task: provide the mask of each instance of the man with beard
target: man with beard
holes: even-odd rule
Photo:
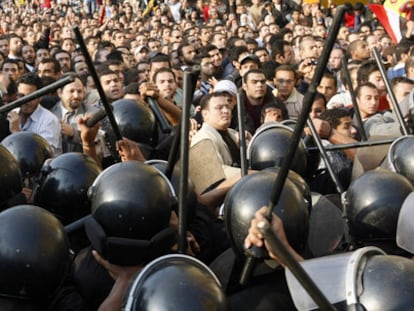
[[[23,39],[19,36],[15,34],[12,34],[9,38],[9,53],[8,58],[12,59],[16,59],[21,58],[23,42]]]
[[[71,65],[72,67],[71,60],[71,55],[68,51],[62,50],[56,50],[52,55],[52,57],[56,59],[59,63],[61,67],[61,69],[63,73],[71,71]]]
[[[24,44],[22,48],[22,57],[25,64],[26,69],[28,72],[32,72],[34,70],[36,58],[36,55],[34,47],[28,44]]]
[[[61,100],[56,105],[51,108],[51,111],[57,116],[60,121],[62,138],[62,144],[63,152],[82,152],[82,142],[80,138],[80,132],[78,128],[77,121],[80,117],[85,118],[87,114],[92,114],[98,110],[96,107],[85,105],[84,101],[86,92],[85,93],[85,88],[79,76],[76,76],[75,81],[71,83],[67,84],[57,91],[58,95]]]
[[[222,62],[223,58],[222,55],[217,47],[213,45],[210,45],[206,47],[200,52],[204,53],[208,53],[212,59],[213,64],[214,68],[214,77],[217,79],[221,79],[223,74]]]
[[[177,54],[180,60],[182,67],[183,71],[184,70],[194,65],[194,59],[196,55],[196,52],[192,44],[191,44],[187,42],[180,44],[178,48],[177,49]]]
[[[200,64],[200,87],[195,93],[195,98],[201,98],[201,96],[207,95],[213,87],[211,83],[211,79],[213,78],[214,70],[212,61],[211,57],[207,54],[201,54],[196,56],[196,62]]]

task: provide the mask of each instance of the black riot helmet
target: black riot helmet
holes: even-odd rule
[[[251,168],[255,170],[261,170],[268,167],[281,166],[284,158],[287,154],[289,150],[290,142],[293,131],[290,127],[274,122],[269,122],[261,126],[256,132],[249,144],[247,152],[250,162]],[[301,141],[298,146],[290,169],[305,177],[307,166],[307,158],[304,143]]]
[[[190,179],[188,179],[187,188],[187,195],[186,199],[187,201],[187,205],[191,208],[187,208],[190,216],[189,219],[192,219],[195,215],[195,210],[197,203],[197,196],[195,190],[194,185]],[[169,182],[170,182],[173,188],[172,190],[174,191],[173,195],[177,201],[178,199],[178,195],[180,190],[179,186],[180,184],[181,168],[178,162],[174,167],[172,171],[172,175]],[[150,160],[145,162],[145,163],[149,164],[159,170],[163,174],[165,174],[168,166],[168,162],[164,160]]]
[[[2,140],[1,144],[7,148],[11,152],[18,162],[23,177],[38,177],[43,164],[45,161],[53,156],[53,151],[48,142],[41,136],[31,132],[22,131],[22,132],[13,133]]]
[[[304,178],[300,175],[294,171],[290,170],[289,170],[287,178],[297,187],[302,194],[306,203],[308,203],[309,210],[309,212],[312,206],[312,194],[308,184],[306,182]],[[268,168],[264,170],[267,171],[272,172],[276,174],[280,171],[280,167],[271,167],[273,168]]]
[[[414,183],[414,156],[413,158],[414,150],[414,136],[410,135],[408,136],[403,136],[395,140],[391,145],[388,152],[388,163],[392,170],[404,176]]]
[[[414,189],[409,180],[399,174],[385,170],[379,169],[370,171],[362,175],[352,182],[346,194],[346,207],[349,229],[352,236],[357,242],[386,240],[395,241],[397,224],[399,212],[405,199]]]
[[[248,233],[251,221],[254,217],[255,212],[259,210],[262,206],[268,205],[277,175],[277,173],[266,170],[253,174],[247,175],[240,180],[228,193],[224,202],[224,220],[233,250],[241,257],[244,253],[244,240]],[[303,191],[288,178],[287,178],[280,198],[278,204],[273,208],[273,212],[279,216],[283,222],[288,241],[297,252],[301,253],[304,249],[307,239],[309,220],[309,204],[304,200]]]
[[[144,145],[148,146],[155,147],[158,142],[158,134],[155,117],[149,108],[142,104],[130,99],[121,99],[112,103],[114,116],[120,130],[122,136]]]
[[[88,193],[92,206],[92,218],[86,222],[86,228],[87,234],[94,248],[108,260],[113,263],[121,265],[134,265],[146,262],[166,252],[175,241],[175,230],[169,226],[171,214],[172,200],[170,186],[165,178],[153,166],[137,161],[128,161],[111,165],[101,173],[90,188]]]
[[[66,225],[89,214],[91,205],[87,195],[87,191],[101,171],[101,169],[94,159],[84,154],[76,152],[71,152],[62,154],[55,158],[45,162],[42,168],[42,175],[39,187],[35,195],[34,203],[50,211]]]
[[[17,160],[15,158],[4,146],[0,145],[0,163],[1,161],[0,170],[0,211],[8,207],[9,207],[8,201],[22,192],[22,181],[21,174]]]
[[[161,257],[148,264],[137,276],[134,280],[124,304],[123,310],[128,311],[145,311],[155,310],[159,311],[176,310],[199,311],[220,311],[228,310],[226,297],[217,278],[208,267],[198,260],[190,256],[173,254]]]
[[[72,259],[69,247],[69,243],[63,227],[59,220],[49,212],[39,207],[31,205],[19,205],[0,212],[0,296],[30,300],[44,300],[52,296],[62,283],[69,269]]]
[[[381,249],[374,247],[365,247],[352,252],[344,253],[307,260],[301,262],[302,267],[325,295],[328,300],[336,306],[338,310],[367,310],[388,311],[411,310],[414,303],[414,261],[400,256],[386,255]],[[293,300],[298,310],[315,310],[317,306],[291,273],[286,269],[287,282]]]

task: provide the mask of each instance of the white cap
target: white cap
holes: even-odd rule
[[[236,85],[232,81],[228,80],[222,80],[218,81],[214,88],[214,92],[227,92],[233,96],[237,96],[237,92],[238,92]]]

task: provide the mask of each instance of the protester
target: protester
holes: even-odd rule
[[[350,118],[355,127],[365,131],[368,136],[401,136],[401,128],[394,111],[389,111],[390,98],[378,65],[374,61],[370,47],[376,46],[384,59],[389,59],[388,77],[393,79],[393,90],[402,104],[405,120],[410,122],[413,106],[409,98],[414,77],[412,63],[414,39],[411,32],[414,23],[410,21],[398,42],[386,34],[379,18],[374,18],[369,6],[357,2],[354,6],[347,4],[348,11],[339,31],[324,74],[315,91],[309,89],[319,61],[326,51],[322,49],[324,40],[330,33],[333,14],[337,7],[329,1],[328,6],[277,0],[270,1],[254,0],[249,7],[243,0],[181,1],[90,0],[78,1],[7,1],[0,3],[0,66],[3,77],[0,81],[0,97],[3,105],[16,99],[13,87],[17,82],[17,99],[28,95],[74,71],[78,74],[73,82],[52,91],[42,99],[37,98],[8,113],[0,138],[18,131],[31,131],[45,138],[56,156],[63,152],[83,152],[105,168],[113,167],[117,161],[135,161],[156,160],[160,154],[174,162],[184,157],[171,154],[174,138],[181,135],[179,125],[191,121],[190,148],[190,165],[198,206],[203,205],[207,213],[187,221],[201,242],[201,250],[194,249],[193,255],[211,263],[220,247],[212,245],[221,239],[227,245],[220,207],[229,192],[243,179],[240,135],[237,131],[242,125],[252,135],[258,127],[275,122],[290,122],[301,117],[308,91],[319,92],[309,115],[325,145],[358,144],[359,135],[351,135]],[[150,114],[148,124],[156,124],[151,135],[151,146],[145,146],[128,138],[136,123],[122,127],[121,140],[117,137],[107,116],[90,128],[85,123],[104,107],[100,86],[109,105],[116,107],[118,101],[128,98]],[[87,257],[92,266],[104,265],[100,272],[105,284],[104,295],[93,301],[96,310],[110,292],[109,302],[115,292],[115,304],[118,309],[136,268],[120,268],[95,252]],[[354,148],[331,152],[329,157],[336,163],[335,170],[346,189],[352,181],[351,172],[354,158],[358,158]],[[257,231],[256,224],[263,220],[265,209],[261,209],[256,215],[245,245],[267,246],[274,261],[278,257]],[[296,259],[301,260],[313,254],[298,255],[289,245],[281,215],[275,215],[271,223],[274,231]],[[98,76],[98,86],[71,28],[78,25]],[[235,100],[238,94],[244,105],[245,115],[238,121]],[[91,275],[83,275],[77,285],[82,290],[93,288],[87,281]],[[190,120],[181,120],[184,104],[190,104]],[[240,262],[229,273],[232,283],[239,275]],[[126,184],[117,190],[133,192],[139,185]],[[284,298],[290,299],[284,279],[280,282]],[[330,190],[320,188],[322,194],[338,192],[330,180]],[[192,89],[187,92],[185,77],[191,75]],[[164,129],[157,124],[162,118],[167,123]],[[362,125],[356,118],[357,109],[361,113]],[[346,69],[351,75],[351,85],[346,79]],[[354,106],[351,96],[354,87],[356,95]],[[129,244],[149,242],[127,240]],[[148,103],[153,100],[159,112]],[[171,219],[172,227],[176,228],[175,219]],[[294,304],[289,300],[287,310]],[[115,272],[112,280],[108,273]]]

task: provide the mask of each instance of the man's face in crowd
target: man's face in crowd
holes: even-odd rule
[[[3,66],[2,72],[6,74],[12,79],[16,82],[19,76],[19,68],[17,64],[11,63],[4,63]]]
[[[201,69],[201,73],[207,77],[212,77],[214,74],[214,67],[212,61],[212,59],[208,57],[206,57],[202,59],[200,63]]]
[[[176,91],[177,87],[177,86],[174,75],[172,73],[168,72],[163,72],[157,74],[155,83],[160,91],[160,95],[164,98],[171,100],[172,100]]]
[[[214,128],[218,130],[226,130],[229,128],[231,121],[232,109],[231,104],[227,96],[223,96],[215,97],[211,98],[207,108],[202,110],[202,115],[204,122],[205,122]]]
[[[264,97],[266,93],[267,88],[266,87],[266,79],[264,74],[260,73],[249,73],[246,82],[243,82],[243,88],[246,92],[246,96],[256,99],[260,99]]]
[[[112,73],[110,74],[104,75],[100,77],[100,81],[105,94],[108,100],[112,102],[113,101],[117,100],[123,97],[123,92],[122,83],[119,77],[116,73]]]
[[[317,86],[317,91],[325,96],[326,100],[328,101],[335,95],[337,91],[337,87],[334,80],[327,77],[322,77],[321,81],[318,87]]]
[[[210,38],[211,32],[211,30],[209,29],[201,29],[201,32],[199,38],[200,36],[201,41],[206,42],[208,42]]]
[[[79,75],[85,74],[88,73],[88,68],[87,64],[83,61],[79,61],[74,64],[74,71]]]
[[[182,37],[182,32],[179,30],[172,30],[171,35],[170,41],[171,43],[176,42],[182,42],[183,36]]]
[[[98,39],[93,39],[89,40],[87,44],[87,48],[90,53],[93,56],[96,51],[98,47],[99,41]]]
[[[156,51],[160,52],[161,50],[161,43],[158,41],[152,41],[148,43],[148,46],[151,51]]]
[[[55,68],[53,63],[49,62],[47,63],[40,63],[38,67],[38,76],[41,77],[45,76],[50,77],[57,79],[59,78],[60,73],[55,71]]]
[[[341,118],[340,119],[340,124],[334,129],[337,131],[341,134],[349,137],[353,137],[353,134],[352,119],[350,116],[346,116]]]
[[[221,49],[226,47],[226,36],[223,34],[215,34],[213,38],[214,39],[212,43],[214,45],[218,48]]]
[[[286,99],[289,97],[293,90],[295,86],[295,82],[296,82],[294,73],[292,71],[288,71],[280,70],[282,71],[278,71],[275,75],[274,84],[276,86],[278,93],[278,97],[283,98],[281,99]]]
[[[38,106],[40,102],[40,98],[37,98],[27,103],[22,105],[20,111],[23,115],[27,117],[31,115],[36,109]],[[22,83],[21,82],[18,86],[17,96],[19,97],[19,98],[30,94],[37,90],[36,86],[31,85]]]
[[[19,38],[15,37],[10,39],[10,48],[9,46],[10,51],[12,51],[14,55],[20,55],[23,44],[22,40]]]
[[[64,39],[61,47],[63,48],[61,49],[67,51],[70,53],[73,53],[75,49],[76,48],[74,43],[73,40],[69,39],[65,39],[65,41]]]
[[[384,95],[386,91],[386,87],[383,79],[381,75],[380,71],[375,71],[370,74],[368,78],[368,82],[370,82],[374,84],[377,88],[380,94],[380,95]]]
[[[362,60],[366,60],[370,58],[370,50],[368,44],[364,41],[361,40],[357,47],[354,59],[364,61]]]
[[[300,55],[302,60],[307,58],[311,58],[313,59],[318,57],[318,51],[316,43],[316,41],[310,37],[303,40],[300,44],[301,49],[300,50]]]
[[[219,50],[217,49],[215,49],[208,52],[213,61],[213,65],[216,67],[220,67],[222,62],[222,56]]]
[[[25,45],[22,49],[22,56],[24,61],[29,64],[34,64],[36,57],[35,51],[33,47],[29,45]]]
[[[125,78],[124,73],[124,65],[120,64],[111,64],[107,67],[111,70],[117,74],[120,81],[123,86]]]
[[[394,92],[397,102],[400,103],[411,91],[414,87],[412,84],[408,83],[398,83],[397,87],[394,88]]]
[[[259,50],[255,52],[255,55],[258,56],[258,57],[262,64],[263,63],[269,61],[269,53],[265,50]]]
[[[311,119],[319,118],[322,113],[326,110],[326,107],[325,102],[323,98],[320,98],[313,102],[309,115]]]
[[[75,110],[80,107],[85,97],[85,89],[80,79],[76,79],[75,81],[66,85],[61,89],[58,92],[59,97],[60,97],[65,108],[71,111]]]
[[[339,49],[333,49],[331,53],[329,58],[328,65],[332,70],[336,71],[340,69],[341,67],[341,61],[343,54],[343,52]]]
[[[65,53],[57,53],[55,56],[56,59],[59,63],[63,72],[69,72],[71,69],[71,60],[69,54]]]
[[[274,107],[270,107],[265,109],[264,114],[263,123],[272,121],[281,122],[283,119],[283,115],[281,109],[279,109]]]
[[[380,95],[377,89],[366,86],[363,86],[360,91],[360,93],[358,97],[357,98],[358,105],[361,115],[362,118],[365,119],[373,115],[377,112],[378,108]]]
[[[183,59],[183,63],[187,65],[191,65],[194,64],[194,57],[196,56],[196,52],[193,46],[189,45],[182,48]]]
[[[152,78],[155,72],[160,69],[163,68],[170,68],[170,64],[167,62],[152,62],[150,66],[150,78],[152,81]]]
[[[113,42],[115,46],[115,47],[122,46],[126,45],[127,41],[126,35],[124,34],[125,33],[119,32],[114,35],[114,37]]]
[[[42,59],[49,58],[50,56],[50,54],[48,50],[46,49],[38,49],[36,52],[36,60],[39,64]]]
[[[0,52],[1,52],[7,57],[9,53],[9,41],[7,39],[4,39],[0,40]]]

